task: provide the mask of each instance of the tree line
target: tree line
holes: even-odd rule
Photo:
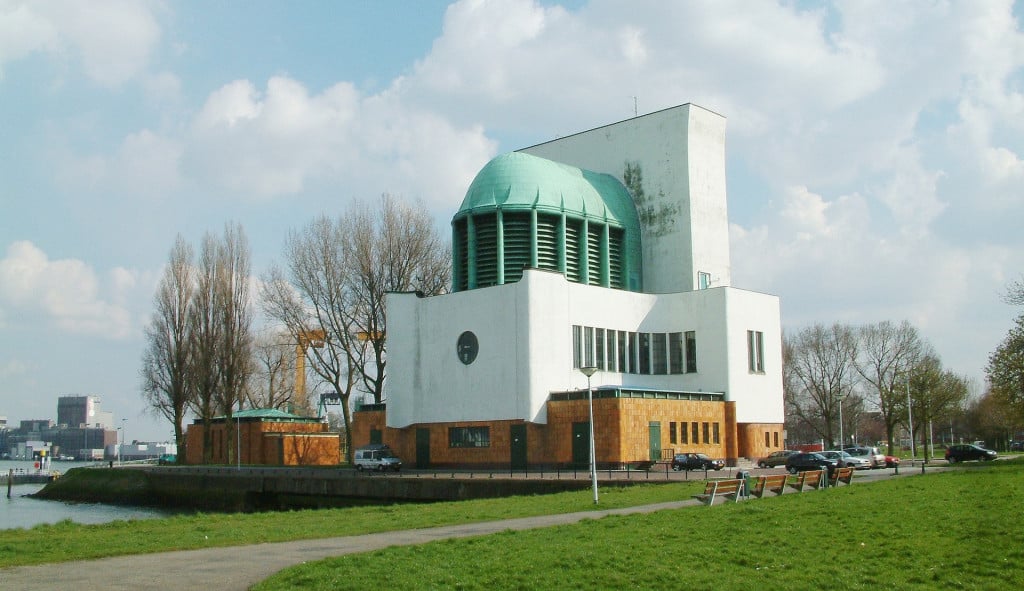
[[[341,407],[340,433],[351,456],[351,397],[360,392],[376,403],[384,402],[387,325],[385,299],[388,292],[417,291],[431,296],[447,291],[450,284],[450,245],[439,234],[428,211],[420,204],[411,205],[386,194],[375,204],[356,202],[338,217],[319,216],[303,227],[287,232],[281,263],[273,264],[258,282],[250,274],[251,251],[241,225],[228,223],[221,235],[205,234],[198,253],[179,235],[173,245],[154,299],[154,310],[146,330],[141,372],[143,394],[149,407],[172,423],[180,459],[185,448],[184,421],[189,412],[206,424],[216,417],[225,417],[229,463],[235,456],[232,415],[240,408],[276,408],[307,416],[317,416],[325,401]],[[211,430],[205,429],[202,460],[209,464],[212,454]],[[263,313],[257,330],[255,310]],[[315,379],[307,391],[307,374]]]

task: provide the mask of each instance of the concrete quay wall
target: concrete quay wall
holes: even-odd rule
[[[51,499],[223,511],[246,511],[341,506],[397,502],[430,502],[552,493],[589,487],[589,480],[488,478],[478,475],[474,478],[427,474],[416,475],[360,474],[351,470],[312,468],[255,468],[151,466],[152,467],[74,469],[45,487],[36,496]]]

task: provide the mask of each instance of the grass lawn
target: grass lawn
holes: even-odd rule
[[[351,508],[244,514],[206,514],[84,525],[68,521],[25,529],[0,529],[0,567],[96,558],[108,556],[341,536],[560,513],[625,507],[687,499],[704,488],[701,480],[685,483],[640,484],[625,488],[602,489],[600,506],[594,507],[590,489],[550,495],[425,504],[408,504]]]
[[[715,589],[1021,589],[1024,583],[1024,461],[971,464],[955,471],[824,491],[816,491],[712,507],[691,507],[642,515],[608,517],[567,526],[446,541],[324,560],[287,569],[256,587],[259,591],[380,588],[435,589]]]

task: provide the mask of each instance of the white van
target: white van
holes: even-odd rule
[[[389,447],[383,444],[373,444],[358,448],[354,452],[354,463],[357,471],[368,470],[384,471],[389,469],[397,472],[401,469],[402,463]]]

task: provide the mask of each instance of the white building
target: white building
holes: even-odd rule
[[[779,298],[731,287],[725,183],[724,117],[693,105],[683,105],[499,156],[480,170],[453,219],[453,294],[426,298],[413,294],[391,294],[388,299],[388,372],[386,408],[357,413],[355,443],[385,441],[418,466],[587,463],[583,433],[589,428],[584,365],[599,368],[593,376],[597,463],[606,466],[649,463],[688,450],[734,460],[740,456],[754,457],[783,447],[783,406]]]

